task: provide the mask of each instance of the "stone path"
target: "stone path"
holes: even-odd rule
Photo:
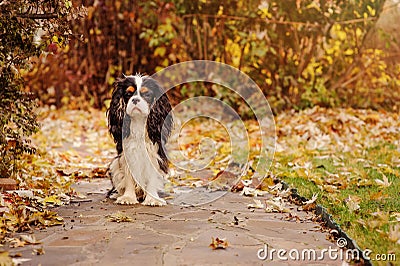
[[[247,205],[254,202],[252,198],[243,196],[238,193],[229,193],[214,202],[197,207],[186,207],[169,205],[165,207],[130,206],[121,206],[114,204],[112,200],[105,200],[105,193],[110,187],[109,180],[97,179],[90,182],[80,181],[75,186],[76,190],[88,196],[85,202],[74,203],[59,208],[58,213],[65,219],[65,226],[51,227],[43,231],[35,232],[35,237],[43,243],[38,246],[27,246],[10,250],[11,254],[18,252],[25,258],[31,258],[22,265],[222,265],[259,265],[272,263],[270,257],[265,260],[258,259],[258,251],[268,244],[268,251],[281,249],[285,249],[288,260],[280,260],[274,252],[273,265],[342,265],[340,260],[331,260],[328,256],[323,260],[291,260],[288,252],[292,249],[296,249],[301,253],[305,249],[315,249],[318,257],[322,249],[337,248],[335,244],[325,239],[327,234],[323,233],[319,224],[311,221],[310,214],[297,211],[297,206],[291,204],[293,212],[303,221],[287,221],[288,213],[267,213],[261,209],[248,209]],[[214,250],[209,247],[212,237],[225,238],[228,243],[228,248]],[[132,218],[132,222],[114,222],[108,217],[117,213]],[[31,250],[43,246],[45,255],[33,255]],[[260,256],[266,255],[261,251]]]

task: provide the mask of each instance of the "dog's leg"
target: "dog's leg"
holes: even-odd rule
[[[109,166],[108,171],[113,188],[109,191],[108,196],[112,199],[116,199],[117,197],[122,195],[124,191],[124,181],[123,183],[124,177],[124,172],[120,160],[121,162],[121,156],[116,156],[112,161]],[[114,194],[112,193],[117,192]]]
[[[116,203],[121,204],[130,205],[138,203],[136,196],[135,189],[135,184],[128,167],[126,164],[124,154],[117,158],[112,162],[110,167],[113,185],[114,185],[118,192],[119,196],[116,201]]]
[[[142,203],[143,205],[154,206],[164,206],[166,205],[166,201],[158,196],[156,197],[151,196],[148,192],[145,199]]]
[[[125,176],[124,180],[125,184],[125,191],[123,195],[117,198],[116,203],[121,204],[127,205],[131,205],[139,203],[136,197],[135,189],[135,185],[132,177],[129,175],[130,176]]]
[[[162,206],[166,205],[166,201],[158,196],[157,190],[163,186],[163,180],[161,176],[157,175],[152,178],[150,178],[146,188],[146,195],[145,199],[142,203],[143,205],[154,206]]]

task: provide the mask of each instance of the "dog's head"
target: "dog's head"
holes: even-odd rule
[[[123,95],[122,99],[125,103],[121,104],[127,108],[125,110],[127,115],[131,117],[139,116],[143,116],[147,117],[149,115],[152,108],[160,97],[163,95],[163,91],[159,84],[153,79],[147,76],[136,75],[134,76],[128,76],[116,82],[116,89],[122,93]]]
[[[167,140],[172,128],[172,116],[168,115],[172,108],[168,98],[164,91],[157,81],[150,77],[137,74],[134,76],[126,76],[116,81],[109,109],[107,111],[109,131],[117,144],[117,149],[118,153],[122,153],[122,140],[123,122],[136,117],[146,117],[146,127],[148,136],[153,143],[157,143],[160,147]],[[161,157],[166,156],[161,153]]]

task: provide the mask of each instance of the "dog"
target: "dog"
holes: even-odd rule
[[[109,167],[109,172],[113,189],[108,193],[117,192],[116,203],[130,205],[139,203],[151,206],[164,206],[167,202],[158,195],[158,191],[162,189],[168,169],[168,159],[164,147],[170,135],[173,124],[173,119],[170,113],[172,109],[169,99],[158,82],[149,76],[137,74],[132,76],[125,76],[115,82],[110,106],[107,111],[108,127],[116,145],[118,155],[112,161]]]

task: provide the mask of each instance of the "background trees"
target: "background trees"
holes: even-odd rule
[[[112,82],[123,73],[145,72],[151,74],[162,68],[175,63],[195,59],[215,60],[238,67],[256,81],[267,96],[274,111],[290,108],[300,109],[316,105],[328,106],[348,106],[366,108],[397,110],[399,102],[399,64],[388,64],[386,51],[372,47],[369,41],[372,35],[385,35],[374,26],[383,10],[384,0],[330,1],[307,0],[269,1],[254,0],[250,1],[208,1],[158,0],[137,2],[118,0],[114,1],[74,1],[77,5],[82,4],[87,7],[88,15],[84,20],[70,20],[75,37],[65,49],[58,49],[56,54],[46,61],[42,60],[28,76],[30,91],[40,92],[43,101],[61,105],[68,102],[76,107],[76,102],[71,100],[72,95],[101,108],[109,95]],[[186,85],[173,92],[177,102],[200,88]],[[201,88],[201,93],[212,94],[232,102],[236,99],[226,91],[214,91],[206,86]],[[391,38],[381,39],[387,47],[394,43]]]
[[[32,109],[33,97],[42,103],[71,108],[83,108],[90,106],[101,108],[107,105],[113,83],[122,73],[129,74],[140,72],[151,74],[171,64],[194,59],[213,60],[226,63],[241,69],[257,82],[267,97],[274,112],[290,108],[301,109],[317,105],[332,107],[338,106],[394,110],[400,110],[400,70],[398,54],[387,54],[388,47],[395,47],[395,39],[375,26],[381,14],[398,6],[394,1],[374,0],[341,1],[301,0],[275,1],[271,0],[201,1],[167,0],[138,1],[116,0],[36,1],[0,1],[1,45],[1,108],[2,128],[0,141],[2,160],[1,172],[3,176],[10,172],[10,162],[16,158],[13,154],[33,151],[24,137],[35,131],[37,127]],[[240,109],[240,99],[229,91],[204,84],[186,84],[172,91],[172,99],[176,102],[195,94],[211,95],[229,102],[234,108]],[[376,39],[380,40],[379,45],[375,45]]]

